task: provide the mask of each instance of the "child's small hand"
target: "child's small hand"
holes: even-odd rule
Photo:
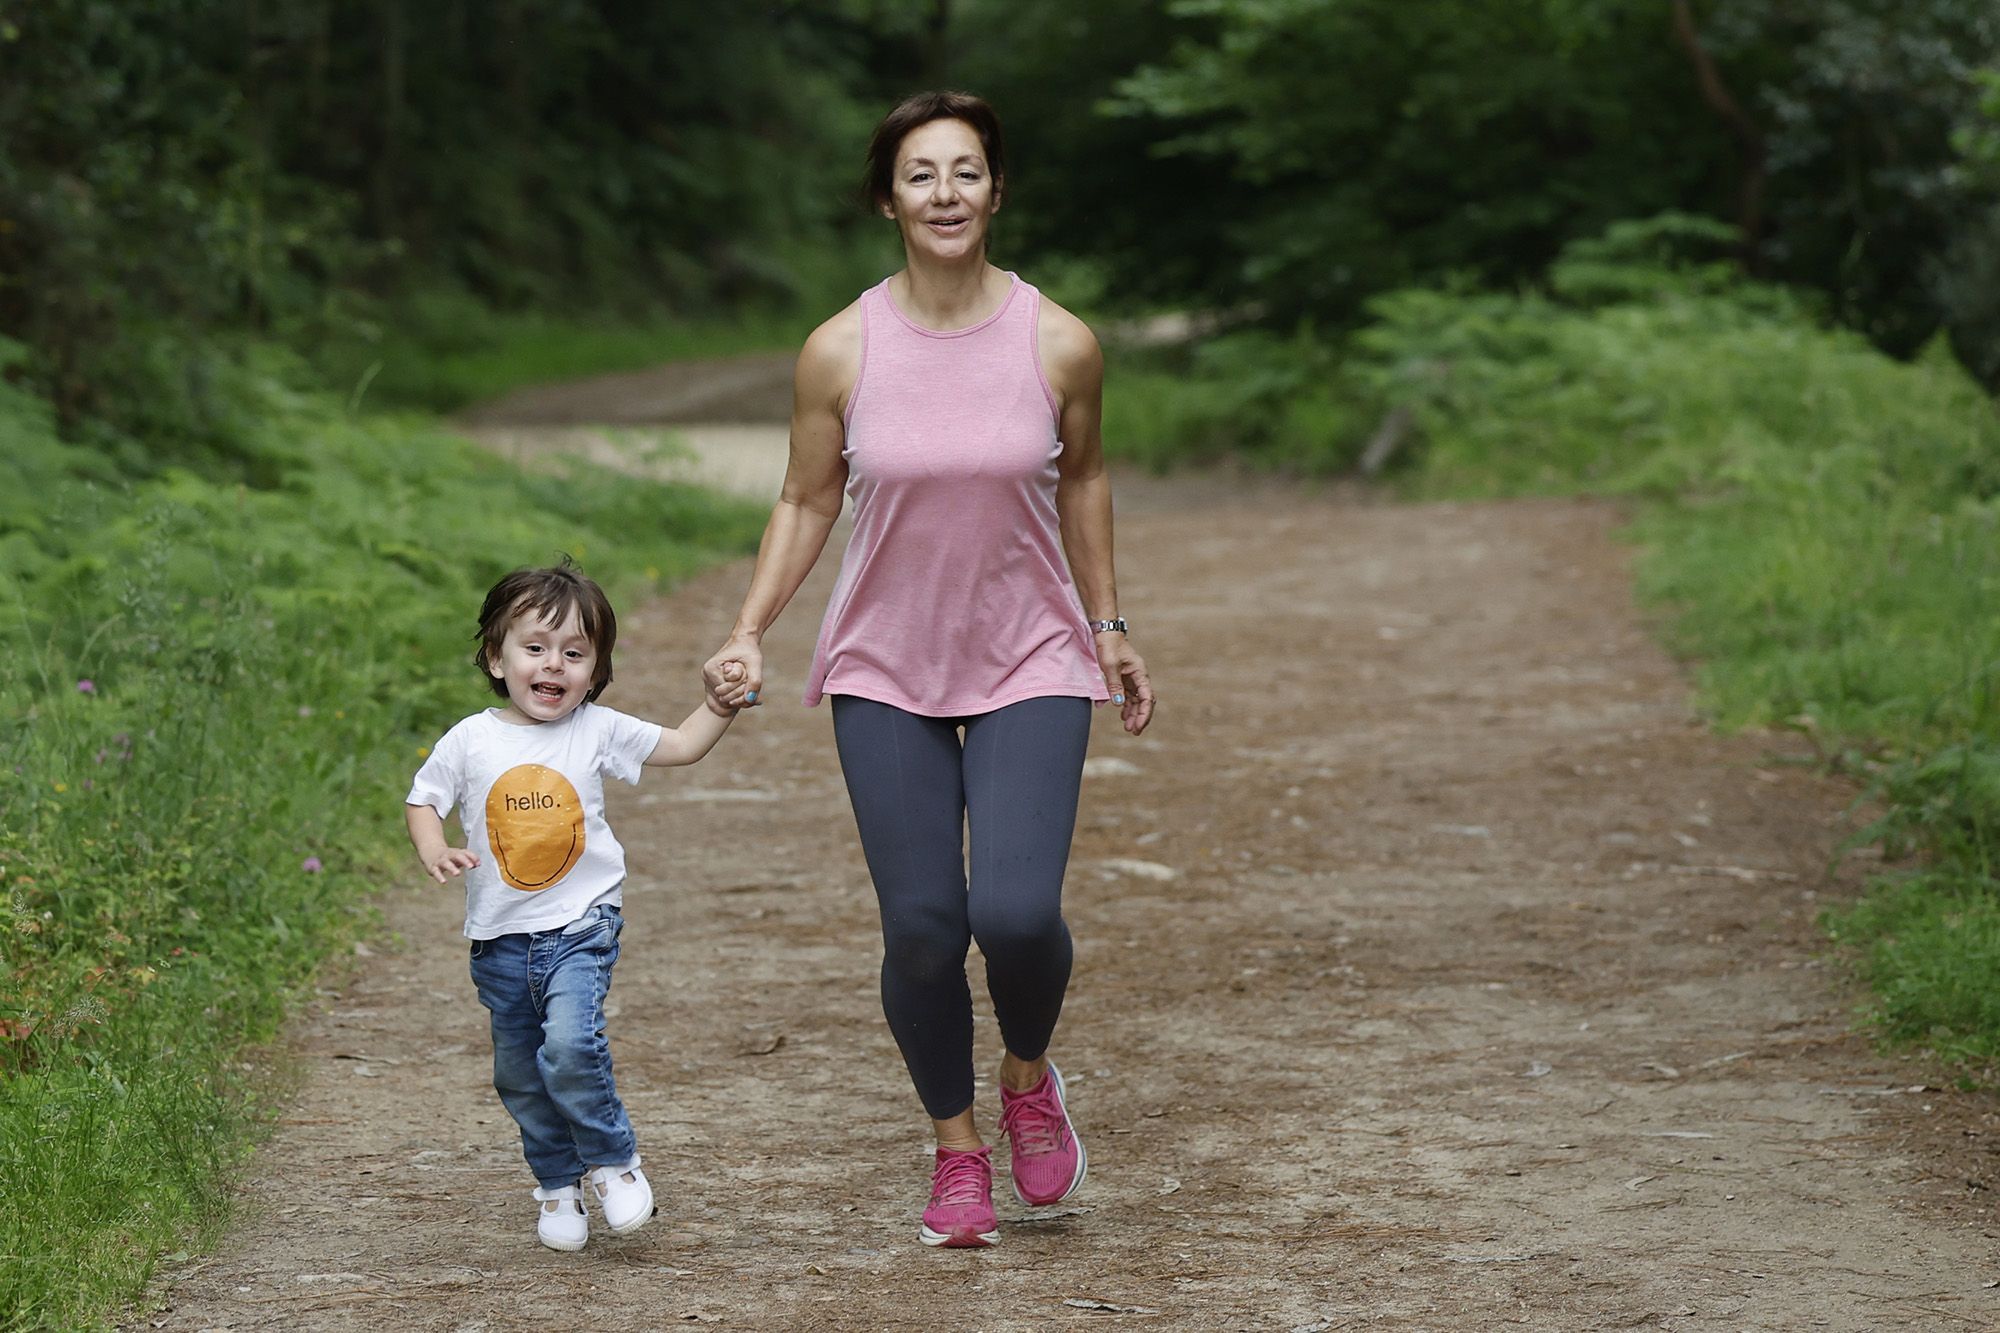
[[[745,675],[743,664],[733,660],[722,663],[721,673],[725,681],[730,682],[740,681]],[[704,699],[713,713],[723,717],[733,717],[739,710],[733,707],[716,703],[713,695],[705,694]]]
[[[479,856],[468,848],[447,848],[440,855],[426,863],[426,870],[440,885],[481,863]]]

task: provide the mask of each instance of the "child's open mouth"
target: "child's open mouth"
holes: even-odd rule
[[[546,683],[535,683],[532,687],[532,692],[539,698],[545,701],[552,702],[560,701],[566,692],[562,686]]]

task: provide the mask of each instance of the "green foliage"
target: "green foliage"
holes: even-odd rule
[[[159,460],[217,471],[258,447],[213,410],[208,387],[237,332],[275,333],[304,348],[365,338],[373,310],[350,294],[462,287],[490,307],[618,312],[633,321],[727,305],[773,309],[811,297],[852,268],[865,220],[849,208],[844,190],[872,111],[853,95],[874,46],[847,3],[702,7],[582,0],[537,5],[387,0],[348,13],[331,0],[170,0],[134,6],[94,0],[40,0],[8,9],[0,45],[0,332],[32,348],[26,377],[52,400],[67,436],[100,421]]]
[[[579,318],[541,311],[501,312],[463,292],[434,290],[407,296],[356,328],[352,336],[323,343],[314,356],[318,374],[345,394],[352,409],[396,408],[451,412],[522,386],[649,367],[676,360],[759,351],[795,351],[813,325],[809,316],[751,312],[726,321],[661,316],[629,322]]]
[[[1581,238],[1568,244],[1548,270],[1548,284],[1554,295],[1569,304],[1588,307],[1649,300],[1682,295],[1733,292],[1741,298],[1751,290],[1740,283],[1740,272],[1727,253],[1738,237],[1734,228],[1709,218],[1669,212],[1651,218],[1614,222],[1601,236]]]
[[[304,177],[281,175],[259,136],[260,98],[240,77],[248,51],[234,43],[240,9],[209,0],[167,0],[143,6],[47,0],[12,12],[0,35],[0,132],[9,148],[0,158],[0,334],[22,339],[34,350],[33,375],[72,431],[87,417],[126,418],[132,429],[149,432],[166,418],[173,426],[153,447],[181,452],[207,429],[198,407],[204,366],[198,338],[175,346],[143,326],[168,319],[180,335],[281,315],[311,301],[291,273],[348,271],[370,252],[348,232],[354,215],[340,195]]]
[[[1367,424],[1352,382],[1342,374],[1333,351],[1304,325],[1289,339],[1253,329],[1204,340],[1189,352],[1166,354],[1116,353],[1106,380],[1104,414],[1106,449],[1161,471],[1177,463],[1236,456],[1266,467],[1322,476],[1350,468]]]
[[[1095,87],[1116,80],[1110,110],[1154,129],[1165,152],[1224,174],[1223,209],[1189,210],[1188,174],[1082,173],[1072,215],[1167,217],[1185,267],[1210,275],[1193,290],[1253,299],[1282,321],[1307,312],[1332,325],[1352,322],[1371,295],[1469,273],[1489,287],[1534,279],[1566,243],[1597,234],[1614,220],[1685,208],[1729,219],[1752,270],[1818,291],[1836,317],[1900,355],[1916,350],[1945,320],[1979,372],[1999,376],[2000,183],[1973,168],[1990,137],[1979,111],[1979,70],[2000,66],[2000,12],[1985,0],[1849,0],[1804,6],[1784,0],[1690,6],[1698,40],[1743,119],[1735,128],[1704,99],[1693,61],[1659,0],[1492,5],[1381,0],[1179,0],[1182,34],[1121,80],[1100,68]],[[1190,230],[1184,211],[1215,221],[1207,231]]]
[[[1969,225],[1959,230],[1942,256],[1932,259],[1926,271],[1927,286],[1939,295],[1956,347],[1973,371],[1987,384],[2000,383],[2000,69],[1987,69],[1974,76],[1979,100],[1961,125],[1954,142],[1960,153],[1963,177],[1973,193],[1990,201]]]
[[[1937,261],[1981,237],[1992,248],[1991,213],[2000,192],[1967,172],[1952,139],[1977,113],[1979,71],[2000,64],[2000,9],[1984,0],[1835,0],[1805,7],[1785,0],[1699,5],[1704,35],[1762,136],[1770,165],[1768,226],[1760,257],[1766,273],[1824,292],[1836,318],[1897,354],[1914,353],[1969,296],[1978,277]],[[1978,330],[1955,324],[1969,347]]]
[[[1639,0],[1593,5],[1405,4],[1395,0],[1181,0],[1173,12],[1206,24],[1211,35],[1181,41],[1167,59],[1140,69],[1120,84],[1116,110],[1158,127],[1168,151],[1224,164],[1232,177],[1218,264],[1229,282],[1283,314],[1304,310],[1347,320],[1371,293],[1469,269],[1487,280],[1511,281],[1537,272],[1567,239],[1596,232],[1614,219],[1656,211],[1700,194],[1721,172],[1727,151],[1689,90],[1684,60],[1668,41],[1659,4]]]
[[[977,90],[992,101],[1004,119],[1010,162],[1005,208],[996,222],[995,253],[1032,259],[1034,280],[1067,306],[1071,300],[1051,285],[1051,273],[1081,261],[1102,271],[1094,309],[1120,309],[1146,302],[1233,304],[1244,299],[1228,266],[1215,262],[1231,208],[1206,206],[1206,200],[1227,200],[1232,185],[1226,165],[1190,154],[1162,155],[1158,125],[1141,117],[1101,114],[1115,81],[1136,68],[1168,59],[1177,43],[1210,27],[1154,0],[971,0],[956,7],[951,39],[955,57],[948,82]]]
[[[524,473],[415,420],[351,421],[337,405],[287,388],[284,379],[240,367],[227,391],[261,422],[263,487],[213,482],[183,469],[136,481],[108,469],[103,455],[59,442],[47,405],[0,383],[0,428],[38,503],[0,510],[0,650],[14,667],[0,681],[0,1167],[0,1325],[73,1327],[143,1281],[158,1253],[213,1222],[268,1079],[243,1067],[245,1049],[274,1035],[292,997],[328,953],[367,922],[361,904],[405,860],[396,806],[425,743],[491,697],[470,662],[473,622],[485,587],[507,568],[572,552],[624,600],[755,544],[762,516],[750,507],[580,467]]]
[[[1878,1030],[1893,1041],[1923,1044],[1948,1061],[1968,1065],[1990,1082],[2000,1049],[2000,989],[1992,981],[2000,971],[2000,897],[1991,885],[1970,884],[1952,874],[1919,874],[1903,878],[1879,880],[1858,903],[1828,912],[1824,922],[1833,939],[1850,949],[1873,993],[1870,1012]]]
[[[1630,284],[1642,299],[1586,308],[1547,298],[1398,293],[1376,303],[1378,322],[1354,338],[1351,368],[1383,398],[1412,406],[1425,441],[1413,487],[1426,493],[1523,493],[1583,489],[1644,499],[1636,533],[1655,555],[1641,564],[1641,591],[1680,609],[1674,636],[1681,649],[1705,663],[1699,675],[1711,703],[1731,725],[1809,717],[1825,734],[1927,748],[2000,728],[1986,665],[2000,658],[2000,541],[2000,424],[1983,392],[1943,352],[1906,365],[1887,359],[1856,336],[1817,329],[1780,292],[1748,286],[1718,294],[1706,291],[1713,275],[1700,266],[1678,270],[1641,267]],[[1583,248],[1600,293],[1604,245]]]

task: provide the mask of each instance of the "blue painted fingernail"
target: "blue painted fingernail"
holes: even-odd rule
[[[1124,702],[1125,696],[1121,693],[1112,695],[1112,703],[1121,704]]]
[[[745,696],[746,703],[755,703],[757,699],[757,691],[748,691]]]

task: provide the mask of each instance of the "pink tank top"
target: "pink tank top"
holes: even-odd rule
[[[893,305],[886,280],[861,296],[862,364],[846,410],[845,448],[855,525],[820,632],[804,702],[812,707],[827,693],[860,696],[927,716],[967,716],[1040,695],[1108,699],[1084,613],[1063,556],[1055,498],[1061,445],[1055,397],[1041,369],[1037,340],[1040,292],[1010,273],[1010,292],[994,315],[968,328],[943,332],[920,328]]]

